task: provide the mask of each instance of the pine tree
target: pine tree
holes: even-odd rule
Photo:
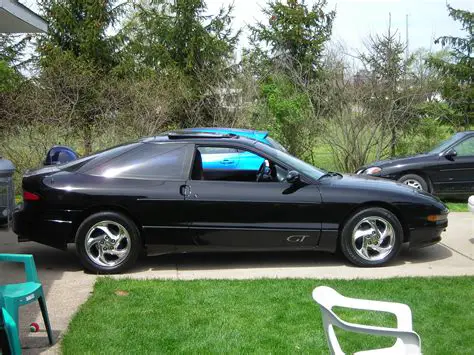
[[[327,0],[315,1],[311,7],[302,1],[292,0],[285,2],[277,0],[270,0],[263,10],[268,22],[260,22],[255,26],[250,27],[250,42],[251,48],[246,51],[244,58],[244,64],[249,66],[260,83],[260,105],[254,118],[256,127],[271,130],[292,154],[307,159],[310,145],[318,126],[318,112],[325,111],[327,103],[314,93],[323,90],[325,84],[324,55],[325,45],[330,38],[335,11],[326,11]]]
[[[40,39],[38,48],[43,60],[43,66],[48,66],[48,60],[55,60],[55,54],[69,52],[75,57],[89,62],[99,69],[108,71],[117,63],[114,57],[115,49],[114,38],[107,35],[106,31],[115,24],[122,9],[122,6],[115,6],[116,0],[106,0],[102,1],[92,0],[40,0],[39,5],[44,15],[48,20],[48,30],[46,36]]]
[[[156,0],[145,6],[138,4],[135,12],[126,24],[122,35],[124,39],[127,63],[133,62],[131,70],[139,75],[152,74],[173,80],[184,82],[188,93],[183,93],[185,101],[180,112],[176,112],[176,121],[178,125],[185,126],[200,120],[202,124],[212,123],[213,118],[210,112],[210,106],[217,104],[213,93],[222,83],[232,79],[234,71],[233,58],[234,52],[240,31],[232,31],[232,14],[233,7],[221,8],[217,15],[206,15],[206,5],[204,0],[178,0],[171,2],[167,0]]]
[[[466,127],[474,122],[474,54],[473,50],[474,44],[474,13],[464,10],[455,9],[448,5],[449,16],[461,23],[463,30],[467,32],[467,37],[443,36],[435,40],[435,43],[441,43],[442,45],[450,48],[450,58],[447,60],[434,56],[428,60],[428,64],[445,76],[442,91],[442,96],[454,110],[458,112],[460,120]]]
[[[268,24],[260,21],[256,26],[250,27],[251,33],[250,41],[252,45],[252,52],[258,59],[268,63],[280,62],[284,65],[289,65],[291,69],[300,72],[308,81],[317,78],[321,71],[323,54],[326,43],[329,39],[332,31],[332,26],[336,11],[324,11],[327,4],[326,0],[317,1],[310,7],[303,2],[299,3],[295,0],[288,0],[286,4],[280,1],[269,1],[263,11],[268,19]]]
[[[10,91],[17,87],[24,77],[19,70],[23,68],[27,62],[24,58],[25,47],[30,40],[30,36],[6,34],[0,34],[0,93]]]
[[[381,122],[381,134],[385,136],[390,136],[390,140],[381,141],[377,148],[377,158],[379,159],[387,147],[384,141],[389,141],[390,155],[394,157],[397,140],[398,131],[408,122],[410,110],[408,108],[413,102],[412,95],[408,93],[408,86],[406,82],[408,73],[407,69],[409,65],[409,58],[405,58],[405,53],[406,45],[400,40],[397,31],[391,30],[391,21],[389,21],[389,26],[387,32],[380,35],[371,36],[367,44],[367,52],[360,55],[361,60],[368,77],[365,84],[370,85],[373,96],[366,104],[371,109],[373,117],[378,117],[379,122]]]
[[[40,0],[39,4],[44,16],[48,21],[48,32],[38,40],[38,49],[43,79],[49,83],[50,89],[58,93],[57,97],[67,98],[67,102],[73,103],[73,110],[74,118],[71,123],[80,131],[83,137],[85,155],[92,152],[92,131],[95,123],[101,118],[100,102],[100,95],[101,85],[108,75],[119,63],[116,55],[117,43],[114,37],[107,35],[107,30],[116,22],[122,6],[115,6],[116,0]]]

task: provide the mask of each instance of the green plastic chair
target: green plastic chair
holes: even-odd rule
[[[20,341],[18,335],[18,330],[17,326],[11,317],[8,313],[5,308],[2,307],[0,311],[0,331],[3,331],[2,342],[0,349],[4,354],[18,355],[21,354],[21,348]],[[4,340],[7,343],[3,343]],[[2,335],[0,332],[0,336]]]
[[[34,260],[33,255],[13,254],[0,254],[0,262],[12,262],[23,263],[25,267],[26,282],[13,284],[0,285],[0,307],[2,312],[3,324],[10,346],[10,350],[12,354],[21,354],[18,325],[19,323],[19,308],[24,305],[31,303],[36,300],[38,300],[46,328],[49,342],[53,346],[53,337],[44,295],[43,289],[38,277]]]

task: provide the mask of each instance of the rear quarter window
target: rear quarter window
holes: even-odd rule
[[[176,144],[178,143],[166,144],[144,143],[138,147],[112,159],[91,169],[87,174],[111,178],[151,179],[161,180],[162,179],[183,179],[188,174],[190,157],[192,150],[192,146],[185,144]]]
[[[107,149],[82,158],[77,159],[67,163],[56,165],[59,169],[71,172],[78,171],[80,172],[87,171],[94,167],[109,161],[115,157],[120,155],[127,151],[131,150],[141,145],[141,143],[127,143],[129,144],[124,144]]]

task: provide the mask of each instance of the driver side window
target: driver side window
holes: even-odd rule
[[[287,170],[270,161],[259,155],[249,151],[232,147],[218,146],[199,146],[197,148],[200,157],[202,169],[202,174],[194,174],[204,180],[231,181],[260,182],[277,182],[284,181],[287,174]],[[194,171],[199,170],[199,161],[196,160],[194,164]]]
[[[457,154],[457,156],[474,156],[474,137],[470,137],[454,147],[455,150]]]

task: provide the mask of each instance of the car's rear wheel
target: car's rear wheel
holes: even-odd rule
[[[398,181],[414,188],[425,191],[428,191],[428,185],[426,181],[421,176],[414,174],[409,174],[402,176]]]
[[[354,264],[360,266],[379,266],[387,263],[391,260],[396,257],[401,247],[403,238],[403,229],[397,217],[391,212],[383,208],[375,207],[371,207],[359,211],[349,218],[342,230],[340,241],[341,250],[348,260]]]
[[[134,223],[128,218],[120,213],[112,212],[101,212],[92,215],[85,219],[78,229],[75,240],[77,252],[84,267],[88,270],[92,272],[107,274],[118,273],[122,272],[127,269],[135,263],[141,251],[141,244],[139,231]]]

